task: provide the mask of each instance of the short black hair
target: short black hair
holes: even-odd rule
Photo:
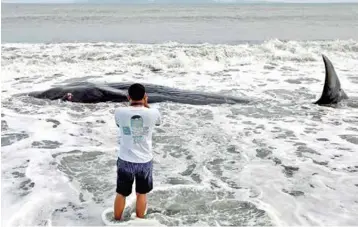
[[[132,84],[128,89],[128,94],[130,98],[134,101],[138,101],[143,99],[145,94],[145,88],[142,84],[136,83],[134,84]]]

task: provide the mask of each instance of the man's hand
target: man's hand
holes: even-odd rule
[[[148,108],[150,108],[148,104],[148,97],[149,96],[145,95],[144,100],[144,106]]]

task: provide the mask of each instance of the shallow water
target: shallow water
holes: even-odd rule
[[[45,89],[57,84],[83,80],[94,82],[135,81],[146,82],[174,87],[244,96],[252,100],[250,104],[194,106],[171,103],[152,104],[163,114],[163,123],[154,133],[155,165],[154,169],[155,187],[149,198],[149,218],[166,225],[356,225],[358,208],[357,188],[358,184],[358,109],[346,102],[337,108],[320,107],[311,103],[318,99],[323,87],[324,69],[321,53],[325,53],[333,63],[340,78],[343,88],[353,101],[357,96],[358,46],[356,41],[283,42],[272,40],[261,44],[220,45],[208,44],[198,45],[171,43],[154,45],[105,43],[51,44],[3,44],[2,49],[2,207],[2,224],[11,226],[24,225],[102,225],[100,215],[105,208],[112,206],[114,197],[117,129],[113,117],[114,108],[124,104],[102,103],[94,105],[42,100],[16,95],[22,92]]]

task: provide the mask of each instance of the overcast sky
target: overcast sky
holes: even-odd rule
[[[2,0],[2,3],[9,3],[7,2],[14,3],[78,3],[93,2],[100,3],[104,1],[102,0]],[[256,1],[277,2],[285,2],[312,3],[320,3],[343,2],[358,3],[358,0],[258,0]],[[250,2],[251,0],[191,0],[189,1],[185,1],[186,3],[190,2],[194,3],[203,2],[224,2],[222,3],[229,2],[233,3],[238,2]],[[149,2],[160,2],[179,3],[183,1],[178,0],[147,0]],[[133,0],[129,1],[127,0],[123,0],[126,2],[144,2],[145,0]],[[121,2],[121,0],[105,0],[105,2]]]

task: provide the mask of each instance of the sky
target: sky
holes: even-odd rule
[[[187,1],[181,0],[2,0],[2,3],[84,3],[88,2],[93,3],[101,3],[105,2],[118,3],[123,2],[123,1],[127,3],[129,2],[134,3],[153,2],[168,3],[183,3],[183,2],[187,3],[191,2],[192,3],[232,3],[249,2],[251,1],[256,2],[260,1],[261,2],[274,2],[297,3],[329,3],[336,2],[341,3],[345,2],[354,3],[358,3],[358,0],[185,0]]]

